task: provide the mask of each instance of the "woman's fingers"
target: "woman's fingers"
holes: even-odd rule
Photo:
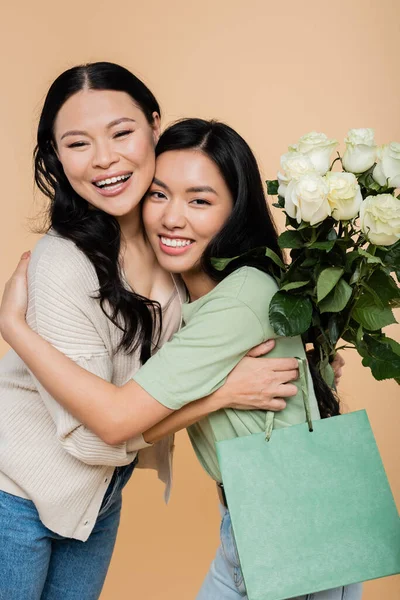
[[[279,371],[275,373],[276,381],[279,383],[285,383],[292,382],[297,380],[299,376],[299,372],[298,369],[291,369],[293,370]]]
[[[285,399],[297,395],[297,386],[292,382],[299,378],[298,363],[295,358],[274,359],[270,358],[255,358],[245,356],[229,375],[225,384],[221,389],[224,393],[223,400],[227,402],[226,406],[243,409],[282,410],[286,407]]]
[[[295,384],[291,383],[285,383],[277,386],[276,391],[276,397],[289,398],[294,396],[298,393],[298,389]]]
[[[343,368],[345,364],[345,361],[342,355],[338,353],[337,352],[331,364],[332,370],[333,368],[334,374],[335,386],[337,386],[343,373]]]
[[[267,410],[270,410],[275,412],[279,412],[286,408],[287,403],[286,402],[283,398],[275,398],[269,401]]]
[[[257,368],[264,369],[271,372],[284,371],[289,371],[298,370],[298,362],[296,358],[270,358],[266,357],[264,358],[257,358]]]
[[[266,341],[251,349],[247,354],[247,356],[255,358],[262,356],[269,353],[275,346],[275,340],[271,339]]]
[[[29,264],[29,260],[31,255],[31,251],[27,251],[22,254],[17,266],[9,280],[9,282],[13,280],[14,277],[19,276],[24,276],[26,277]]]
[[[4,290],[0,308],[0,332],[5,340],[7,328],[12,325],[16,318],[20,317],[25,318],[28,301],[27,270],[29,264],[30,252],[25,252],[22,256],[13,274],[6,284]]]

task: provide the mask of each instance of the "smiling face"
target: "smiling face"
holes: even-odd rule
[[[200,259],[209,242],[221,229],[231,213],[233,206],[233,200],[229,190],[215,163],[202,152],[198,150],[166,151],[157,158],[155,177],[145,200],[143,208],[143,218],[145,229],[158,260],[162,267],[173,273],[181,273],[185,280],[185,274],[199,274]]]
[[[159,116],[154,112],[154,121],[151,126],[142,111],[128,94],[124,92],[105,90],[89,90],[85,89],[71,96],[60,109],[55,122],[54,133],[57,154],[62,165],[66,176],[74,190],[93,206],[118,218],[128,215],[137,209],[153,178],[155,166],[154,148],[159,136]]]

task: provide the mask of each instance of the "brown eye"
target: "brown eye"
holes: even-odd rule
[[[191,204],[194,204],[198,206],[203,206],[210,205],[212,204],[208,201],[204,199],[195,199],[191,201]]]
[[[166,197],[164,193],[159,191],[150,191],[148,195],[156,200],[161,200],[166,199]]]

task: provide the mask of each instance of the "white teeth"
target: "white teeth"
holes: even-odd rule
[[[163,237],[161,237],[161,240],[164,245],[171,247],[181,247],[190,245],[192,243],[191,240],[174,239]]]
[[[123,175],[105,179],[100,181],[95,182],[96,187],[102,187],[106,185],[114,184],[118,182],[127,180],[131,175],[132,174],[126,174],[128,175]]]

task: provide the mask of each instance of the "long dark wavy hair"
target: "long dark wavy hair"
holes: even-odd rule
[[[220,281],[237,269],[245,265],[252,266],[270,274],[273,267],[270,260],[265,257],[265,253],[251,252],[261,247],[269,247],[283,260],[282,253],[277,242],[278,234],[267,204],[260,172],[254,154],[243,138],[229,126],[220,122],[193,118],[180,121],[168,128],[160,137],[156,150],[156,156],[168,151],[191,149],[200,150],[216,164],[233,198],[233,210],[223,227],[209,243],[202,257],[202,268],[214,281]],[[310,368],[321,417],[326,418],[340,413],[338,399],[311,364]],[[230,258],[239,256],[220,271],[212,265],[212,258]]]
[[[127,353],[131,353],[139,349],[142,364],[150,357],[153,344],[157,344],[161,328],[161,310],[160,305],[130,290],[124,285],[119,261],[121,242],[121,230],[116,218],[100,210],[94,208],[74,191],[65,174],[62,165],[57,156],[54,135],[54,123],[60,109],[71,96],[84,89],[121,91],[127,93],[141,109],[149,124],[153,124],[153,112],[160,114],[160,107],[155,97],[145,84],[124,67],[108,62],[97,62],[74,67],[62,73],[52,84],[46,97],[40,118],[37,135],[37,144],[34,151],[34,175],[37,186],[50,200],[47,215],[47,229],[52,228],[60,235],[74,242],[93,264],[99,281],[98,297],[103,312],[122,332],[119,348]]]

